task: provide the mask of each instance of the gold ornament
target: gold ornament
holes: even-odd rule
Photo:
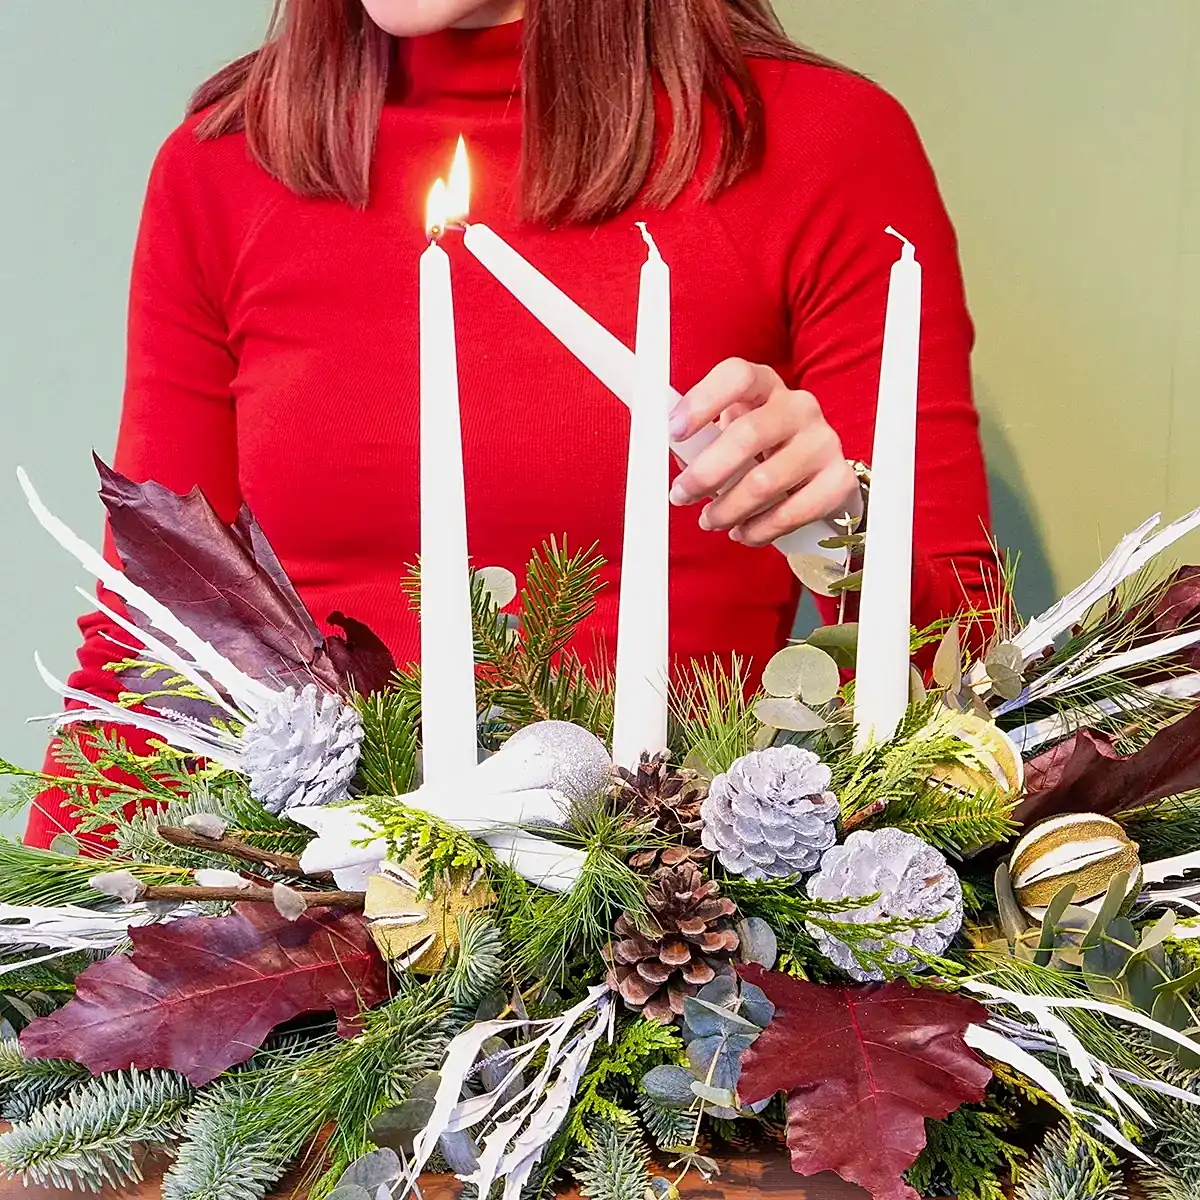
[[[442,968],[449,953],[458,943],[458,918],[490,906],[496,900],[483,872],[439,876],[431,896],[421,896],[417,874],[420,869],[410,860],[401,867],[386,862],[368,880],[364,912],[374,941],[381,954],[396,968],[432,974]]]
[[[929,778],[949,789],[974,794],[999,789],[1005,796],[1015,800],[1022,790],[1024,782],[1023,760],[1019,751],[1007,734],[992,722],[974,713],[942,710],[918,736],[930,737],[954,735],[966,746],[965,758],[973,761],[952,763],[934,768]]]
[[[1034,826],[1017,843],[1010,860],[1009,871],[1017,901],[1030,916],[1040,920],[1053,896],[1069,883],[1075,886],[1073,905],[1096,911],[1106,894],[1113,876],[1122,871],[1129,872],[1130,880],[1127,895],[1135,896],[1141,887],[1141,867],[1138,848],[1118,822],[1102,815],[1084,813],[1053,817]]]

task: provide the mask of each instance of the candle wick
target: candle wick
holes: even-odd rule
[[[645,222],[639,221],[635,223],[650,251],[651,258],[662,262],[660,253],[653,237],[650,233]]]
[[[886,233],[897,238],[907,246],[912,246],[912,243],[902,234],[892,226],[890,225],[885,228]]]

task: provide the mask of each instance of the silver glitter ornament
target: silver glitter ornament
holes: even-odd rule
[[[508,740],[501,753],[510,756],[544,757],[550,765],[550,777],[547,785],[577,803],[592,799],[607,789],[612,783],[613,763],[607,748],[596,736],[580,726],[564,721],[550,720],[536,723],[521,729]]]
[[[787,877],[816,869],[822,853],[835,842],[839,807],[835,796],[828,789],[832,773],[814,753],[789,744],[756,752],[737,760],[726,773],[715,778],[701,807],[703,847],[717,854],[725,869],[753,881]]]
[[[942,954],[963,925],[963,900],[961,882],[943,855],[916,836],[894,828],[853,832],[844,843],[828,850],[822,857],[820,870],[807,881],[807,891],[812,899],[837,902],[858,897],[878,896],[873,902],[837,915],[834,920],[850,925],[882,922],[922,920],[927,923],[890,934],[886,943],[867,941],[860,945],[876,951],[890,944],[894,947],[887,960],[900,966],[913,960],[905,947],[913,947],[929,954]],[[833,962],[859,981],[881,980],[886,977],[880,968],[862,966],[844,941],[811,924],[806,926],[822,952]]]
[[[344,799],[357,768],[364,731],[360,714],[338,697],[311,684],[298,693],[292,687],[270,698],[243,732],[243,770],[249,778],[252,796],[275,815],[291,807],[325,805]]]

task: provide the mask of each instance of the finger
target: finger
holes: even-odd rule
[[[770,453],[802,431],[820,413],[813,401],[810,411],[802,393],[790,393],[785,391],[775,399],[738,417],[676,479],[671,491],[671,502],[677,505],[690,504],[730,486],[754,465],[758,455]]]
[[[702,528],[717,530],[730,529],[773,507],[810,480],[832,462],[843,461],[839,438],[828,426],[822,425],[796,434],[714,499],[701,516]]]
[[[732,404],[741,401],[751,406],[762,404],[775,392],[785,387],[777,373],[767,367],[734,358],[726,360],[719,364],[677,404],[670,417],[670,435],[675,442],[686,440],[714,421]]]
[[[859,483],[853,470],[845,461],[828,465],[801,488],[770,509],[731,530],[730,538],[748,546],[765,546],[785,535],[823,518],[838,516],[852,507]]]

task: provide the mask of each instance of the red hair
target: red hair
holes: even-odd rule
[[[525,217],[542,222],[584,221],[608,217],[628,206],[645,187],[648,201],[663,205],[676,198],[700,166],[703,112],[707,106],[717,119],[719,152],[703,186],[707,197],[721,192],[753,166],[761,154],[764,132],[763,98],[747,63],[749,57],[769,57],[832,65],[786,38],[767,0],[528,0],[524,27],[522,200]],[[370,169],[395,41],[370,20],[360,0],[278,0],[265,45],[219,72],[195,93],[189,112],[208,110],[198,129],[204,139],[244,129],[252,155],[269,172],[298,194],[340,198],[359,207],[368,204]],[[660,80],[671,107],[671,136],[656,155],[655,79]]]

